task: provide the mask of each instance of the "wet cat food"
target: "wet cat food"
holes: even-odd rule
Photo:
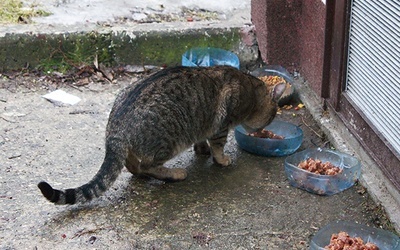
[[[342,172],[342,169],[334,165],[328,161],[323,163],[321,160],[310,158],[307,159],[303,161],[301,161],[298,165],[299,169],[300,168],[316,174],[325,175],[335,175]]]
[[[249,133],[249,136],[262,138],[275,139],[284,139],[284,136],[281,136],[273,133],[272,131],[263,129],[264,130],[258,131],[260,132]]]
[[[363,241],[360,237],[350,237],[348,233],[342,231],[337,234],[332,234],[329,245],[325,246],[324,249],[329,250],[341,250],[345,249],[360,250],[379,250],[379,247],[374,244],[368,241],[365,245]]]

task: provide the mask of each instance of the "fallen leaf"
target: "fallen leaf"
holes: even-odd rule
[[[88,77],[84,77],[86,78],[79,79],[75,84],[77,86],[82,86],[86,85],[90,83],[90,81]]]

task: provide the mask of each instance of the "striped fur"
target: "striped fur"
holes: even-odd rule
[[[228,66],[216,66],[218,67],[199,68],[177,67],[165,69],[136,84],[129,86],[120,93],[115,102],[109,117],[106,133],[106,150],[104,162],[95,176],[88,183],[73,189],[59,190],[53,189],[47,182],[41,182],[38,186],[45,197],[50,201],[56,204],[68,204],[83,203],[101,195],[113,184],[124,166],[133,174],[146,175],[168,181],[177,181],[185,179],[187,174],[185,169],[163,167],[163,163],[172,158],[182,151],[194,144],[196,153],[211,153],[218,164],[225,166],[231,164],[230,159],[223,151],[229,129],[238,124],[242,124],[250,130],[258,130],[270,123],[276,114],[277,106],[276,102],[285,90],[285,85],[279,85],[273,89],[265,85],[261,80]]]

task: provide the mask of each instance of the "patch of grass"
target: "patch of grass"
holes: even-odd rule
[[[47,16],[52,14],[42,10],[38,10],[34,8],[36,6],[24,7],[22,2],[19,0],[1,0],[0,3],[0,23],[4,24],[7,23],[16,23],[21,22],[26,23],[30,22],[32,17],[41,16]]]
[[[38,69],[42,71],[46,74],[50,74],[53,72],[59,72],[64,74],[71,70],[72,69],[76,67],[72,64],[76,62],[71,62],[71,61],[67,54],[61,53],[60,51],[56,51],[48,58],[42,59],[40,63],[37,68]]]

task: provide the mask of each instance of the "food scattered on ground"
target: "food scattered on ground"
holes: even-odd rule
[[[299,110],[305,107],[305,105],[301,103],[299,104],[295,107],[295,110]]]
[[[293,105],[285,105],[281,108],[288,110],[292,109],[293,107]]]
[[[342,169],[334,165],[328,161],[323,163],[321,160],[310,158],[307,159],[299,163],[298,166],[300,168],[308,171],[312,173],[323,175],[335,175],[342,172]]]
[[[374,244],[368,241],[365,245],[363,241],[360,237],[350,237],[348,233],[342,231],[337,234],[332,235],[330,240],[330,244],[324,247],[324,249],[329,250],[342,250],[346,249],[359,250],[379,250],[379,247]]]
[[[289,110],[293,109],[297,111],[305,107],[305,105],[301,103],[299,103],[299,104],[295,106],[291,105],[283,105],[283,106],[278,108],[277,113],[279,115],[283,114],[282,113],[282,110]],[[295,116],[294,114],[293,116]]]
[[[263,129],[263,130],[257,132],[249,133],[249,136],[262,138],[275,139],[284,139],[284,136],[277,135],[275,134],[271,131]]]

